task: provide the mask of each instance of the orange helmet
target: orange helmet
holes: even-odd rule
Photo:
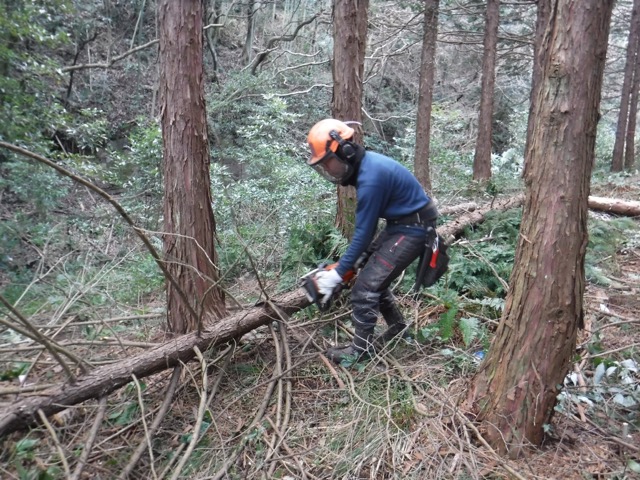
[[[352,139],[354,134],[354,129],[350,127],[345,123],[339,120],[333,119],[324,119],[314,125],[309,132],[307,140],[311,151],[311,157],[306,163],[312,166],[320,161],[329,153],[336,153],[341,143]]]

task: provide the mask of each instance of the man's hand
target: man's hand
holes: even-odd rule
[[[329,270],[323,270],[315,274],[314,279],[319,293],[323,295],[322,302],[326,302],[330,299],[338,285],[342,283],[343,279],[334,268]]]

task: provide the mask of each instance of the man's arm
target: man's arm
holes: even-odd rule
[[[384,201],[384,195],[377,191],[377,189],[372,187],[362,188],[358,191],[357,205],[355,219],[355,231],[352,241],[344,255],[340,258],[337,272],[342,276],[353,267],[355,263],[362,253],[366,250],[373,239]]]

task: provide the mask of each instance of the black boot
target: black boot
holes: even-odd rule
[[[352,363],[369,358],[373,351],[373,347],[372,343],[373,337],[373,327],[365,329],[356,328],[352,344],[340,347],[338,346],[329,348],[325,354],[329,359],[338,364],[339,364],[345,361]]]
[[[377,348],[395,339],[400,338],[407,340],[411,339],[411,335],[409,329],[410,325],[405,323],[396,323],[391,325],[380,335],[376,338],[375,343]]]
[[[409,324],[407,324],[394,299],[390,292],[385,292],[381,298],[380,312],[388,326],[387,330],[377,337],[375,341],[376,347],[379,348],[386,343],[397,338],[410,339]]]

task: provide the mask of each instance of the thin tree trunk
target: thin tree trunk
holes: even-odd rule
[[[425,6],[423,40],[421,59],[418,105],[417,109],[414,171],[417,178],[426,191],[430,193],[432,189],[430,174],[429,158],[430,150],[430,132],[435,64],[439,4],[439,0],[425,0]]]
[[[575,352],[576,335],[583,322],[584,260],[587,243],[587,215],[589,184],[595,152],[595,140],[603,72],[613,0],[553,0],[542,47],[548,54],[543,65],[543,77],[535,108],[535,121],[525,174],[526,193],[519,239],[504,313],[487,356],[474,378],[468,391],[467,402],[485,432],[485,438],[493,448],[514,458],[522,455],[530,445],[540,445],[553,413],[557,395]]]
[[[486,28],[484,38],[484,51],[482,71],[482,84],[480,109],[478,123],[478,133],[473,166],[473,180],[488,180],[491,176],[492,129],[495,82],[495,74],[499,20],[499,11],[500,5],[499,0],[487,0],[486,21]]]
[[[218,28],[210,28],[205,31],[204,34],[208,50],[211,56],[212,80],[217,83],[218,80],[218,60],[216,50],[216,44]],[[203,14],[206,24],[210,21],[215,24],[218,23],[219,15],[219,7],[216,0],[211,1],[205,0],[203,3]],[[209,12],[209,8],[212,10]]]
[[[256,13],[260,3],[256,0],[249,0],[249,3],[247,7],[247,30],[245,42],[242,55],[243,60],[245,64],[249,64],[253,57],[253,45],[255,33]]]
[[[623,160],[625,137],[627,130],[630,100],[633,81],[633,74],[635,67],[635,61],[638,39],[640,35],[640,0],[634,0],[627,46],[627,50],[624,76],[621,97],[619,114],[615,140],[612,156],[611,172],[619,172],[623,170]]]
[[[215,233],[215,220],[213,214],[209,170],[210,163],[203,86],[203,41],[202,4],[200,0],[163,0],[159,6],[161,72],[160,89],[162,117],[164,171],[164,250],[168,271],[180,284],[191,304],[186,306],[171,284],[167,284],[168,325],[171,332],[182,333],[200,328],[200,319],[207,312],[219,318],[225,315],[224,294],[218,285],[217,256],[214,243]]]
[[[637,114],[640,85],[640,35],[639,33],[636,45],[636,52],[635,65],[631,93],[629,108],[629,113],[625,143],[624,167],[627,171],[632,169],[635,161],[635,138]]]
[[[362,101],[364,62],[367,34],[368,0],[335,0],[333,8],[334,44],[333,77],[334,85],[333,89],[332,110],[333,117],[345,121],[362,121]],[[354,221],[356,201],[355,189],[351,187],[343,187],[339,186],[336,225],[346,238],[351,239],[354,232]],[[362,142],[362,129],[355,126],[356,142]]]

